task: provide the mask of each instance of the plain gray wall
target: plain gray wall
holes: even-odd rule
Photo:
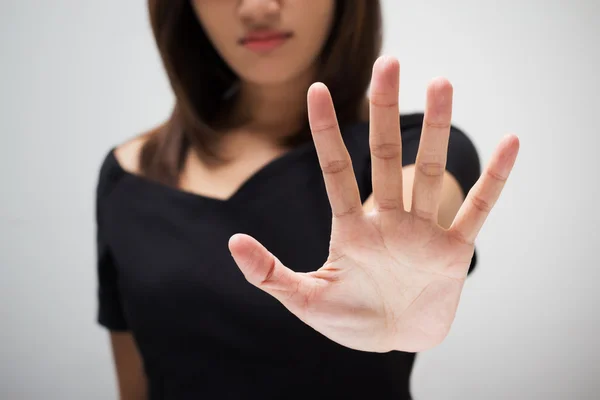
[[[447,76],[455,86],[454,121],[473,138],[484,165],[504,134],[512,131],[521,137],[521,152],[506,188],[478,238],[479,270],[468,280],[451,334],[442,345],[418,356],[412,380],[415,399],[599,399],[600,274],[599,145],[600,0],[404,1],[384,0],[385,52],[401,59],[401,105],[404,112],[423,109],[426,83],[434,76]],[[0,399],[115,399],[115,384],[107,333],[96,325],[96,282],[94,236],[94,191],[100,162],[109,148],[165,119],[173,99],[150,32],[145,1],[3,0],[0,4],[0,130],[1,134],[0,259]]]

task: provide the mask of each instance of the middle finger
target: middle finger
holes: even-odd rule
[[[371,155],[372,171],[373,193],[376,209],[381,212],[390,211],[404,211],[402,189],[402,145],[400,131],[399,108],[398,102],[399,88],[399,64],[396,59],[389,57],[380,57],[374,65],[370,98],[370,127],[369,138]]]
[[[411,213],[421,218],[437,222],[440,199],[447,159],[447,153],[451,123],[453,87],[445,78],[439,78],[434,80],[429,84],[427,92],[427,100],[423,125],[415,166],[415,174],[412,195],[412,202]]]

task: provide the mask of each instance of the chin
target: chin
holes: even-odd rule
[[[289,74],[289,72],[285,71],[280,72],[278,71],[274,71],[270,73],[247,73],[243,76],[241,76],[241,79],[251,84],[268,86],[273,85],[278,85],[287,83],[292,80],[295,76]]]
[[[302,68],[304,63],[296,62],[295,60],[285,59],[278,60],[265,58],[264,60],[254,61],[246,63],[243,68],[236,68],[238,76],[244,81],[259,85],[275,85],[289,82],[297,78],[307,71],[307,68]],[[310,65],[310,63],[305,64]]]

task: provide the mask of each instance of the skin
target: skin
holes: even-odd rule
[[[243,0],[193,0],[192,3],[199,19],[217,51],[240,78],[240,99],[236,112],[250,113],[254,122],[243,128],[261,136],[267,135],[270,141],[278,135],[287,135],[297,129],[299,123],[306,115],[306,93],[315,73],[315,63],[328,36],[332,23],[335,7],[335,0],[323,0],[307,2],[303,0]],[[267,28],[271,30],[292,32],[293,36],[285,44],[269,54],[257,54],[238,44],[238,40],[251,32],[261,28]]]
[[[446,79],[435,79],[428,87],[425,120],[415,167],[410,211],[405,210],[398,110],[399,63],[391,57],[380,57],[373,69],[370,115],[370,144],[373,174],[373,210],[364,212],[349,155],[343,143],[328,90],[322,83],[312,84],[308,94],[309,119],[333,214],[330,254],[324,265],[315,272],[299,273],[290,270],[256,240],[246,234],[236,234],[229,240],[229,249],[247,280],[278,300],[292,313],[319,332],[341,345],[361,351],[386,352],[393,350],[419,352],[432,348],[444,340],[453,322],[474,249],[474,241],[501,192],[515,162],[519,147],[519,139],[509,134],[500,142],[484,172],[460,207],[448,230],[438,224],[438,214],[442,196],[452,103],[452,87]]]
[[[516,159],[519,143],[516,135],[507,136],[499,144],[481,178],[468,195],[462,192],[455,178],[444,169],[452,106],[452,87],[446,79],[436,78],[428,85],[424,128],[416,164],[402,167],[398,101],[399,64],[394,58],[381,57],[374,66],[370,97],[365,103],[364,118],[370,120],[370,139],[373,167],[373,194],[361,205],[347,150],[343,146],[329,92],[322,83],[313,83],[316,59],[330,29],[334,1],[307,2],[303,0],[194,0],[193,5],[200,21],[218,51],[241,78],[239,103],[236,112],[251,113],[251,124],[228,134],[222,144],[222,153],[236,161],[219,168],[210,167],[192,153],[186,158],[179,185],[182,190],[222,199],[229,198],[245,180],[270,161],[288,150],[275,146],[277,136],[290,134],[298,127],[308,108],[310,123],[334,216],[329,259],[318,271],[300,275],[290,270],[251,236],[236,234],[228,242],[232,256],[248,281],[272,296],[303,321],[334,341],[354,349],[379,352],[392,350],[419,351],[433,347],[444,339],[450,329],[474,248],[473,242],[500,193]],[[132,334],[127,332],[110,334],[121,399],[131,400],[148,398],[141,359]],[[253,29],[264,26],[294,31],[294,38],[268,55],[257,55],[238,45],[237,39]],[[138,173],[138,155],[146,135],[142,135],[118,147],[115,155],[124,169]]]

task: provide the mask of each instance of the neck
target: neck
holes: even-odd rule
[[[242,82],[240,86],[238,100],[234,110],[234,115],[240,116],[248,121],[244,128],[259,135],[266,135],[273,138],[290,135],[302,126],[306,119],[306,97],[313,75],[311,70],[292,80],[283,83],[262,85],[249,82]]]

